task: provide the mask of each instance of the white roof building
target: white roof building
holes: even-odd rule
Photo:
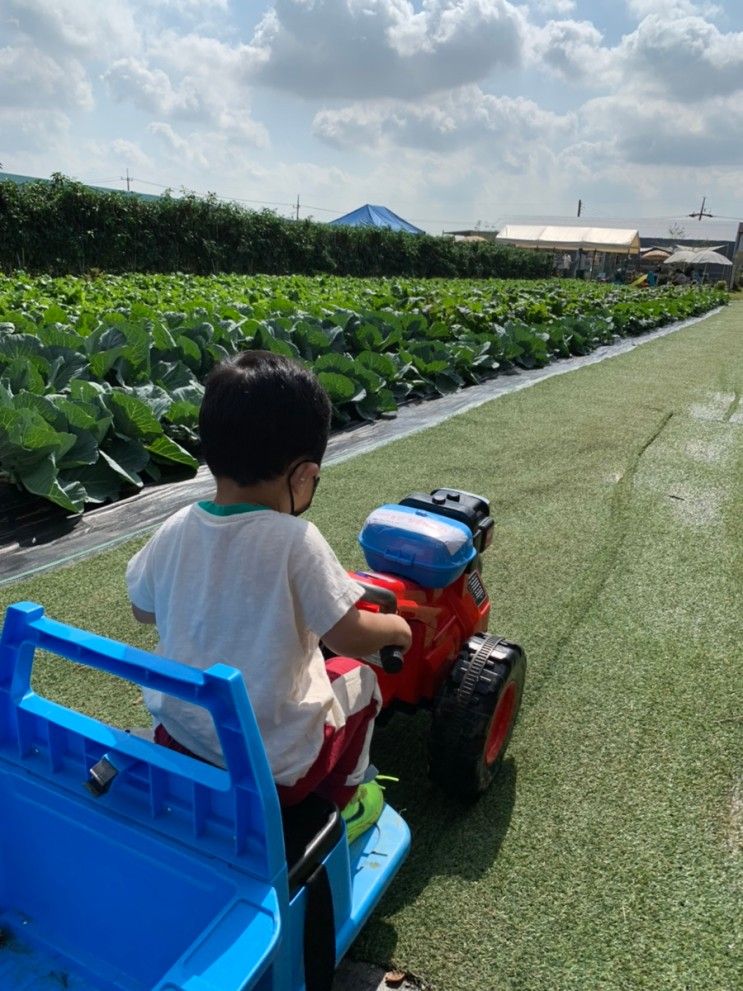
[[[643,247],[654,245],[674,246],[678,244],[694,246],[723,245],[723,253],[732,258],[738,252],[743,252],[743,220],[704,217],[700,220],[693,217],[622,218],[618,219],[581,217],[547,216],[542,217],[515,215],[502,217],[495,226],[500,231],[509,226],[544,226],[590,227],[633,229],[637,230]]]
[[[507,224],[499,230],[496,240],[505,243],[522,247],[549,250],[581,250],[585,252],[598,252],[624,254],[639,253],[640,247],[640,237],[637,229],[610,227],[605,228],[574,225],[529,225]]]

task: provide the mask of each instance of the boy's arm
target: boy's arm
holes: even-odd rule
[[[154,597],[149,565],[152,545],[157,537],[153,538],[131,558],[126,568],[126,580],[128,595],[135,620],[141,623],[151,625],[155,624]],[[136,601],[150,607],[149,609],[136,605]]]
[[[156,618],[154,613],[143,610],[132,603],[132,613],[137,621],[144,624],[155,624]]]
[[[297,608],[300,630],[303,626],[318,635],[333,652],[341,656],[362,657],[372,654],[384,646],[397,646],[407,650],[412,640],[409,625],[400,617],[393,614],[377,614],[356,609],[354,604],[363,596],[363,587],[353,580],[341,565],[331,548],[313,524],[303,524],[299,529],[294,521],[293,526],[296,536],[289,563],[290,581]]]
[[[412,637],[409,625],[399,615],[372,613],[352,607],[321,639],[335,654],[343,656],[362,657],[374,653],[385,646],[396,646],[406,650],[410,647]]]

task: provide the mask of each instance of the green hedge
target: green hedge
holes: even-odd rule
[[[414,235],[373,228],[333,227],[308,220],[296,222],[282,218],[270,211],[249,211],[235,204],[219,202],[216,197],[168,196],[148,201],[123,192],[102,192],[56,174],[51,180],[18,185],[11,181],[0,181],[0,269],[8,272],[19,268],[32,273],[81,274],[96,269],[117,273],[129,272],[210,274],[220,272],[247,274],[335,274],[347,276],[376,276],[537,278],[551,274],[552,256],[483,242],[469,243],[425,235]]]

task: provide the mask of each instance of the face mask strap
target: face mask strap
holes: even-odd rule
[[[296,509],[292,485],[292,478],[297,469],[306,463],[312,463],[312,459],[307,458],[297,463],[290,473],[288,479],[288,484],[290,499],[290,511],[291,515],[297,517],[301,515],[309,509],[311,505],[320,480],[319,475],[313,479],[313,491],[307,504],[302,509]]]

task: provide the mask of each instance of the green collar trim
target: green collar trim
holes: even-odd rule
[[[225,505],[221,505],[209,500],[198,502],[198,506],[209,514],[219,517],[224,517],[264,510],[269,508],[258,504],[244,503],[240,503]]]

